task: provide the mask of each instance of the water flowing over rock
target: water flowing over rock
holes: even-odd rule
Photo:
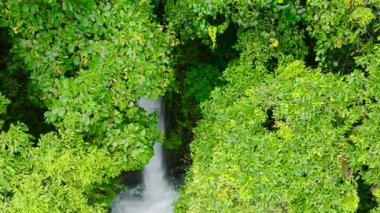
[[[154,146],[154,155],[150,161],[143,170],[143,187],[139,185],[134,188],[132,188],[125,192],[120,193],[117,198],[112,207],[112,213],[168,213],[173,212],[172,204],[177,198],[177,193],[174,189],[174,187],[165,176],[165,166],[163,160],[163,149],[162,144],[156,143]],[[143,98],[136,102],[141,107],[145,109],[148,114],[156,112],[159,116],[158,120],[158,124],[161,131],[165,133],[165,112],[162,98],[152,100]]]

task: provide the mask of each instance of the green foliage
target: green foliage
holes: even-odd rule
[[[353,61],[353,57],[357,56],[367,49],[372,47],[374,33],[378,28],[376,12],[380,7],[379,1],[328,1],[324,0],[302,1],[282,1],[268,0],[246,1],[226,1],[215,0],[211,1],[168,1],[166,6],[169,25],[175,31],[184,39],[202,38],[204,42],[212,46],[212,42],[208,37],[208,26],[223,26],[222,30],[218,27],[217,34],[222,34],[228,25],[234,25],[239,28],[239,33],[243,34],[240,38],[249,37],[247,41],[238,42],[238,50],[244,50],[239,47],[246,46],[247,52],[239,51],[243,54],[257,55],[270,58],[280,52],[284,52],[289,55],[293,55],[300,59],[304,59],[308,55],[308,63],[312,64],[316,63],[325,70],[332,71],[340,70],[346,72],[352,71],[357,68]],[[274,41],[278,41],[278,48],[271,45]],[[368,39],[369,35],[372,39]]]
[[[179,89],[181,96],[180,104],[181,108],[178,111],[179,116],[181,119],[176,120],[176,125],[175,129],[170,132],[168,137],[164,143],[165,147],[171,150],[178,150],[185,140],[184,131],[191,130],[194,126],[197,120],[201,119],[200,103],[208,99],[211,91],[217,86],[221,86],[222,82],[220,79],[221,73],[217,65],[213,64],[199,64],[194,66],[187,69],[184,74],[184,79],[181,79],[181,84]]]
[[[169,64],[171,50],[169,33],[164,33],[161,26],[154,22],[150,1],[58,1],[54,0],[22,1],[9,0],[0,2],[0,26],[7,30],[12,44],[11,53],[8,65],[0,77],[1,82],[9,82],[0,87],[6,96],[12,97],[12,108],[20,109],[20,103],[29,103],[27,99],[42,109],[47,109],[45,116],[46,123],[54,125],[54,130],[47,133],[36,131],[36,139],[27,133],[38,127],[21,124],[10,124],[9,130],[0,132],[0,212],[93,212],[106,211],[115,195],[118,185],[115,181],[122,171],[127,171],[141,169],[150,159],[154,142],[159,140],[160,136],[154,116],[146,116],[144,111],[135,105],[135,100],[141,97],[156,97],[164,94],[172,78],[172,71]],[[3,113],[9,101],[0,95],[0,112]],[[22,80],[17,79],[12,73],[21,73],[23,69],[27,72]],[[21,121],[9,113],[9,122]],[[31,114],[35,112],[20,110],[22,113]]]
[[[262,40],[265,44],[269,44],[272,40],[277,38],[280,42],[280,47],[286,47],[291,46],[291,50],[299,51],[300,53],[305,52],[304,47],[302,47],[303,30],[293,30],[299,27],[295,25],[300,21],[300,16],[304,11],[299,5],[298,0],[293,3],[289,1],[286,5],[277,5],[275,1],[268,0],[262,1],[225,1],[215,0],[206,2],[198,0],[189,2],[185,1],[168,1],[167,8],[169,26],[179,33],[181,37],[187,39],[196,36],[205,40],[204,42],[211,46],[212,42],[209,38],[208,26],[217,26],[217,34],[223,34],[229,25],[236,25],[243,30],[240,31],[253,30],[252,36],[260,41],[253,40],[250,44],[255,46]],[[281,35],[281,39],[276,37]]]
[[[189,129],[198,124],[194,130],[195,138],[191,145],[192,164],[176,205],[177,212],[351,212],[367,210],[379,211],[374,202],[379,202],[380,146],[380,71],[379,21],[380,1],[376,0],[305,0],[240,0],[199,0],[165,1],[165,29],[153,21],[153,1],[38,0],[34,1],[6,0],[0,2],[0,21],[1,35],[10,35],[0,51],[0,157],[0,212],[104,212],[108,208],[118,186],[114,179],[123,171],[137,170],[147,163],[152,155],[152,146],[160,137],[154,116],[148,116],[135,104],[135,100],[145,96],[151,98],[165,94],[173,76],[171,64],[176,63],[177,90],[173,91],[173,101],[177,102],[176,129],[164,143],[171,149],[178,150],[182,141],[193,137]],[[34,111],[44,111],[45,121],[30,122]],[[37,128],[35,124],[52,125],[53,129]],[[170,55],[173,46],[177,49],[172,59]],[[232,44],[238,54],[230,53]],[[228,67],[220,73],[229,59]]]
[[[9,100],[4,97],[6,96],[3,96],[0,92],[0,114],[2,114],[6,112],[6,106],[11,103],[10,102]]]
[[[169,25],[184,40],[198,38],[204,43],[213,46],[208,34],[209,27],[218,25],[216,40],[224,33],[219,26],[232,25],[237,29],[238,40],[234,46],[240,54],[239,59],[232,60],[223,74],[223,80],[229,82],[224,86],[213,90],[209,99],[201,104],[203,118],[195,129],[195,140],[191,143],[192,163],[175,209],[179,212],[270,212],[323,212],[327,211],[354,212],[359,209],[359,203],[369,203],[374,201],[360,199],[357,191],[362,179],[374,191],[379,184],[379,161],[376,152],[379,140],[379,117],[378,94],[380,82],[378,76],[378,40],[375,39],[379,32],[378,17],[379,1],[288,1],[284,0],[228,1],[213,0],[209,1],[168,1],[167,6]]]
[[[6,106],[11,103],[10,102],[8,99],[6,99],[0,92],[0,115],[1,117],[6,111]],[[3,126],[4,121],[3,121],[0,116],[0,127],[0,131],[1,130]]]
[[[63,77],[87,78],[100,72],[109,74],[100,82],[105,81],[103,87],[112,87],[113,79],[122,84],[114,86],[126,88],[125,94],[120,94],[115,87],[115,94],[131,99],[142,96],[152,96],[162,95],[162,89],[167,87],[170,76],[170,71],[167,67],[168,61],[167,53],[169,52],[169,37],[163,33],[161,37],[154,34],[160,34],[162,29],[150,21],[151,6],[146,3],[126,3],[129,1],[118,1],[112,4],[104,2],[95,3],[91,1],[77,2],[58,2],[26,4],[19,4],[10,0],[6,5],[5,11],[9,11],[8,24],[13,30],[15,41],[15,51],[20,52],[17,56],[24,58],[25,65],[32,71],[31,78],[41,92],[46,90],[41,98],[50,105],[53,99],[57,97],[60,91],[56,84],[62,84],[75,79],[59,79]],[[42,25],[41,20],[48,20]],[[54,20],[48,16],[55,16]],[[76,83],[81,83],[79,78]]]
[[[213,99],[202,106],[205,117],[195,130],[196,138],[192,145],[192,155],[194,162],[185,187],[182,193],[181,201],[177,207],[197,212],[203,209],[214,211],[232,209],[236,210],[253,209],[263,211],[270,209],[277,211],[283,209],[295,211],[300,209],[319,212],[334,209],[340,211],[354,211],[358,205],[357,186],[352,177],[346,174],[348,170],[360,168],[352,168],[350,154],[352,148],[345,136],[355,122],[364,116],[363,108],[360,104],[363,97],[364,77],[358,72],[346,77],[341,77],[331,74],[323,74],[317,71],[306,69],[301,62],[296,61],[286,67],[280,67],[274,74],[278,77],[257,82],[251,81],[251,86],[231,105],[220,108],[220,103],[230,91],[227,87],[224,94],[219,90],[212,92]],[[252,69],[246,72],[258,72]],[[268,111],[272,112],[273,116],[268,115]],[[269,121],[270,125],[265,124]]]
[[[174,151],[179,149],[182,144],[182,140],[180,136],[176,133],[175,132],[171,132],[169,136],[169,137],[166,138],[164,142],[164,145],[166,149]]]
[[[364,95],[365,99],[365,106],[367,109],[366,116],[361,120],[362,124],[353,128],[350,138],[356,149],[352,156],[356,161],[357,166],[364,165],[369,167],[368,171],[363,171],[362,174],[364,181],[368,184],[374,186],[379,186],[380,184],[379,174],[380,170],[380,159],[377,153],[380,147],[379,143],[380,139],[379,131],[380,127],[380,102],[379,104],[380,96],[379,88],[380,84],[380,73],[379,68],[380,62],[378,57],[380,56],[379,45],[377,44],[373,52],[366,55],[368,66],[366,70],[368,72],[367,83],[365,86],[366,91]]]
[[[183,107],[183,113],[187,114],[189,110],[197,111],[197,109],[193,109],[194,107],[199,105],[202,102],[207,100],[211,91],[217,86],[221,86],[222,82],[219,78],[221,74],[218,69],[215,65],[200,64],[187,70],[185,75],[183,93],[183,101],[182,99]]]
[[[15,123],[20,122],[24,123],[28,126],[33,126],[33,128],[29,129],[31,134],[37,136],[42,133],[45,133],[53,129],[53,126],[48,124],[44,123],[44,118],[43,114],[46,110],[32,103],[29,99],[30,94],[28,90],[28,73],[20,67],[18,62],[16,60],[12,60],[10,56],[3,55],[3,57],[7,58],[7,64],[10,64],[10,66],[6,66],[0,73],[0,89],[11,101],[7,108],[7,113],[3,115],[5,123],[3,129],[7,129],[11,123]]]

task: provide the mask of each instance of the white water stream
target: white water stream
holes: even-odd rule
[[[118,197],[112,206],[111,213],[169,213],[173,212],[172,204],[177,198],[177,193],[165,177],[165,168],[163,160],[163,151],[162,144],[156,143],[154,146],[154,155],[148,164],[143,168],[143,191],[140,192],[141,188],[138,187],[130,190],[126,193],[120,193]],[[165,133],[165,115],[163,102],[162,98],[152,100],[143,98],[137,102],[138,105],[146,110],[147,114],[156,112],[159,116],[158,124],[161,131]]]

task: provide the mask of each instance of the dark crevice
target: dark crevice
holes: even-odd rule
[[[47,110],[36,105],[31,102],[28,97],[30,97],[29,90],[29,73],[22,68],[17,62],[13,61],[10,54],[11,44],[9,36],[6,30],[0,28],[0,92],[8,98],[11,102],[7,107],[7,113],[3,117],[5,121],[4,126],[2,130],[7,131],[10,127],[11,124],[16,124],[19,122],[26,124],[29,128],[29,132],[36,138],[38,138],[40,134],[46,133],[54,129],[54,127],[45,123],[44,114]],[[6,66],[12,64],[12,68]]]
[[[26,124],[29,128],[29,133],[30,133],[37,138],[42,134],[44,134],[52,130],[54,130],[54,126],[45,123],[44,113],[48,110],[38,106],[32,103],[29,99],[28,83],[29,79],[27,72],[20,69],[12,73],[6,73],[6,75],[0,75],[0,90],[4,95],[11,100],[11,104],[8,105],[7,109],[7,113],[5,116],[5,123],[4,128],[5,130],[9,129],[11,123],[15,124],[19,122]]]
[[[0,29],[0,70],[6,69],[5,68],[6,64],[8,60],[9,55],[11,47],[12,47],[8,34],[6,29]]]
[[[303,172],[301,176],[305,178],[306,176],[307,178],[307,173],[305,172]]]
[[[268,70],[268,73],[274,73],[277,68],[278,68],[278,64],[279,62],[278,58],[274,57],[271,57],[266,63],[265,65],[267,70]]]
[[[309,33],[306,29],[308,25],[304,23],[300,22],[298,24],[299,29],[304,32],[304,42],[308,48],[308,53],[305,58],[304,60],[305,60],[306,65],[314,69],[315,69],[318,67],[318,63],[316,60],[316,55],[317,57],[315,50],[316,41]]]
[[[352,73],[355,69],[356,68],[355,57],[356,57],[355,52],[357,52],[358,51],[354,49],[360,48],[352,45],[348,45],[350,46],[343,46],[340,48],[335,48],[329,51],[331,52],[326,54],[330,57],[327,58],[327,63],[330,68],[332,72],[338,72],[342,74],[348,74]],[[350,53],[352,54],[347,54]]]
[[[155,15],[158,22],[159,23],[163,26],[164,26],[168,23],[167,22],[164,17],[165,17],[165,0],[156,0],[154,3],[154,7],[153,12]]]
[[[360,213],[369,212],[373,209],[377,207],[378,205],[375,198],[372,193],[374,186],[369,185],[363,180],[362,176],[358,173],[359,179],[357,181],[358,187],[357,189],[360,201],[359,202],[359,206],[356,212]],[[368,166],[364,165],[362,169],[362,172],[364,172],[368,170]]]
[[[225,16],[224,14],[218,13],[215,17],[211,16],[209,16],[207,17],[207,21],[210,25],[215,26],[220,25],[224,23],[226,21]]]
[[[268,109],[266,113],[267,115],[267,120],[261,125],[269,131],[273,132],[274,131],[278,130],[278,129],[275,124],[275,120],[276,121],[274,117],[273,110],[274,109]]]
[[[235,25],[231,23],[223,33],[217,36],[217,47],[215,51],[216,56],[221,58],[227,63],[230,61],[239,57],[239,52],[235,49],[233,47],[236,43],[238,38],[237,33],[238,35],[238,27]],[[227,64],[224,65],[227,66]],[[219,54],[220,56],[217,55]]]

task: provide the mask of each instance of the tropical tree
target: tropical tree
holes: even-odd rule
[[[238,41],[233,46],[240,53],[239,57],[231,61],[222,78],[227,84],[214,90],[209,100],[201,104],[203,118],[195,129],[195,139],[191,144],[191,156],[193,161],[176,206],[178,212],[299,212],[320,212],[328,211],[347,212],[375,210],[379,196],[379,159],[376,153],[379,147],[378,96],[379,75],[378,66],[378,21],[379,1],[327,1],[323,0],[307,1],[268,0],[246,1],[214,1],[168,1],[166,6],[169,25],[184,40],[198,38],[216,52],[226,40],[221,37],[231,25],[237,30]]]
[[[26,78],[21,80],[26,89],[17,90],[12,83],[3,90],[28,93],[27,99],[35,106],[46,111],[41,125],[52,124],[51,130],[30,135],[29,130],[37,127],[7,120],[0,134],[0,212],[93,212],[106,211],[115,195],[116,179],[122,171],[138,170],[147,163],[152,154],[152,146],[160,136],[156,126],[154,116],[146,116],[144,111],[135,105],[135,101],[144,96],[153,98],[164,94],[172,78],[172,74],[169,63],[170,57],[170,35],[163,32],[163,28],[154,21],[153,6],[149,1],[65,1],[55,0],[21,1],[8,0],[0,2],[0,26],[8,35],[11,45],[9,60],[0,78],[12,79],[12,73],[26,72]],[[5,114],[7,103],[10,108],[26,96],[19,92],[12,104],[5,98],[9,95],[4,92],[0,98],[0,111]]]

